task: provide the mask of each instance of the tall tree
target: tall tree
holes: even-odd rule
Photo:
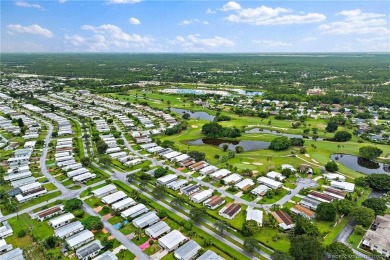
[[[365,226],[366,227],[370,226],[375,217],[375,212],[373,209],[361,206],[354,209],[353,209],[351,213],[353,218],[356,223],[356,224]]]
[[[220,235],[223,235],[224,234],[224,230],[228,230],[227,229],[229,225],[227,221],[225,220],[219,220],[215,221],[215,222],[213,226],[218,230],[218,231]]]
[[[386,204],[386,200],[381,198],[369,198],[364,201],[363,200],[362,206],[369,208],[374,210],[376,215],[384,215],[385,212],[387,208]]]
[[[318,238],[315,238],[311,236],[305,235],[301,235],[299,236],[295,236],[291,238],[291,245],[289,251],[289,253],[293,256],[295,260],[312,260],[323,259],[323,258],[325,254],[325,250],[322,244],[319,240]]]

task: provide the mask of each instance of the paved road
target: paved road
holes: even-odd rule
[[[48,127],[48,132],[45,138],[45,142],[44,145],[40,159],[40,165],[41,171],[45,177],[59,189],[64,196],[69,195],[69,193],[75,193],[68,189],[52,175],[48,172],[46,165],[46,159],[52,134],[53,130],[53,126],[51,124],[44,121],[36,117],[34,117],[38,120],[45,123]]]
[[[351,246],[347,241],[347,240],[352,233],[353,233],[355,225],[354,225],[352,220],[350,220],[347,224],[341,231],[336,238],[335,241],[341,242],[350,247],[357,256],[363,259],[366,259],[373,260],[373,258],[365,254],[358,251]],[[368,198],[380,197],[384,194],[381,192],[376,192],[374,191],[369,194]]]
[[[186,220],[190,220],[190,218],[168,205],[161,201],[157,200],[152,196],[150,194],[146,193],[137,187],[127,182],[126,177],[126,176],[119,174],[114,174],[112,176],[125,183],[133,189],[136,190],[141,193],[145,196],[154,201],[165,208],[171,211],[180,217]],[[237,251],[243,254],[251,259],[259,259],[252,255],[242,249],[236,245],[227,240],[216,233],[201,225],[197,224],[197,227],[216,238]],[[269,255],[263,252],[260,253],[266,258],[271,259]],[[116,177],[119,176],[119,178]]]
[[[84,211],[88,213],[89,215],[96,216],[100,217],[103,223],[106,230],[107,230],[121,243],[141,260],[146,260],[151,259],[150,257],[146,255],[143,251],[128,238],[123,234],[119,231],[114,228],[113,225],[103,218],[98,214],[91,208],[86,204],[84,203],[82,207]]]
[[[154,158],[151,158],[140,153],[132,148],[123,134],[121,136],[127,149],[138,156],[143,158],[143,159],[151,161],[152,165],[156,166],[167,167],[173,172],[186,178],[189,178],[198,183],[208,188],[219,192],[223,196],[231,198],[238,202],[254,208],[260,208],[267,209],[271,208],[273,204],[258,204],[253,202],[249,202],[226,191],[220,188],[218,188],[207,182],[205,182],[196,178],[192,178],[191,175],[182,172],[170,166],[165,165]],[[286,196],[274,204],[283,205],[295,195],[303,188],[312,187],[313,184],[311,180],[307,179],[302,179],[303,181],[298,183],[297,187],[293,190],[291,195]],[[114,124],[117,130],[121,132],[119,127],[115,122]]]

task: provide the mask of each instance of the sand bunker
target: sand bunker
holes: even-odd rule
[[[264,164],[259,162],[255,162],[251,164],[255,165],[260,166]]]
[[[198,126],[196,125],[191,125],[192,128],[198,128]]]
[[[310,155],[309,154],[305,154],[305,157],[310,157]]]

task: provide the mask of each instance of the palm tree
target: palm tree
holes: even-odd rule
[[[137,227],[134,232],[135,233],[135,237],[136,237],[138,241],[140,240],[143,232],[143,229],[139,227]]]
[[[213,227],[217,229],[220,235],[223,235],[224,234],[224,230],[226,230],[227,229],[229,225],[227,221],[225,220],[218,220],[214,223]]]

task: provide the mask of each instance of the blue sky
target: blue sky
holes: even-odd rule
[[[169,1],[115,0],[93,1],[54,0],[50,1],[1,1],[1,52],[356,52],[390,52],[390,31],[389,23],[390,5],[388,1],[229,1]]]

